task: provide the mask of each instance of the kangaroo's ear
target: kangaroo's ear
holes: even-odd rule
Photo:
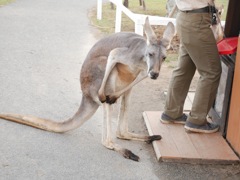
[[[149,18],[147,17],[145,21],[144,28],[145,33],[147,37],[147,40],[148,44],[153,44],[157,43],[157,37],[152,28],[149,22]]]
[[[175,34],[175,28],[172,22],[169,22],[167,25],[167,26],[163,34],[163,37],[161,41],[163,46],[167,47],[168,46],[169,46],[171,41]]]
[[[218,14],[219,16],[223,14],[224,10],[224,5],[222,4],[221,6],[217,7]]]

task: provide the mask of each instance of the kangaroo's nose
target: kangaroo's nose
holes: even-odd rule
[[[160,73],[150,72],[150,78],[155,80],[156,79],[158,78],[159,74]]]

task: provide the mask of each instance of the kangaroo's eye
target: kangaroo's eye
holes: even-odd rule
[[[150,58],[151,57],[154,56],[154,53],[149,53]]]
[[[164,62],[166,58],[166,56],[163,56],[162,59]]]

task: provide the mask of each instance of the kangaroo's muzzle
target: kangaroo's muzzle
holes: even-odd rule
[[[155,80],[156,79],[157,79],[159,75],[160,74],[152,71],[149,73],[150,78]]]

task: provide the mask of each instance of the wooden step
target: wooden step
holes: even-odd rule
[[[189,133],[185,132],[184,126],[176,124],[164,124],[160,122],[160,117],[162,112],[158,111],[144,111],[143,115],[148,131],[150,135],[162,135],[162,140],[153,142],[153,146],[156,153],[157,158],[159,161],[172,162],[190,163],[199,164],[234,164],[239,163],[239,159],[230,147],[226,141],[221,135],[220,133],[205,134],[197,133]]]

